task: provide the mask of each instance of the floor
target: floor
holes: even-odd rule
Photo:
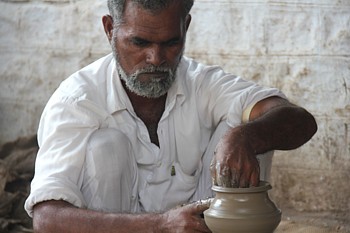
[[[302,213],[291,210],[283,210],[283,215],[282,220],[280,224],[274,233],[350,233],[350,213]]]

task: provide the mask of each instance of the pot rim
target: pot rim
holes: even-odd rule
[[[250,193],[261,192],[266,191],[272,189],[272,187],[269,182],[265,181],[260,181],[259,184],[260,185],[256,187],[240,188],[231,188],[219,186],[213,185],[212,188],[213,191],[225,193]]]

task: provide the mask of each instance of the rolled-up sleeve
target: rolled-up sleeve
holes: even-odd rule
[[[260,101],[269,97],[274,96],[278,96],[282,98],[287,98],[281,91],[276,88],[269,87],[265,87],[249,81],[244,80],[237,76],[237,85],[242,87],[239,95],[233,103],[231,103],[227,116],[227,123],[232,127],[236,126],[244,121],[248,121],[250,113],[255,104]]]
[[[203,111],[202,118],[204,118],[204,122],[211,120],[216,124],[224,120],[232,127],[242,124],[243,114],[247,109],[249,115],[249,110],[258,102],[263,99],[273,96],[279,96],[283,98],[286,98],[284,94],[278,89],[269,87],[265,87],[231,74],[225,73],[219,66],[214,66],[212,67],[208,67],[201,72],[203,78],[199,79],[201,81],[197,93],[200,98],[199,111]]]
[[[38,203],[49,200],[64,200],[78,207],[85,207],[85,202],[80,190],[82,173],[85,160],[85,154],[87,142],[91,134],[100,127],[102,116],[94,110],[93,104],[85,99],[82,100],[77,97],[71,98],[64,97],[56,92],[51,98],[45,108],[40,121],[38,132],[39,151],[37,155],[35,166],[35,174],[31,184],[31,192],[25,203],[25,209],[31,217],[33,214],[33,206]]]

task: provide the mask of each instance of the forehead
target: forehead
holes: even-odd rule
[[[123,23],[121,24],[119,29],[123,31],[127,35],[132,36],[136,36],[148,39],[152,38],[161,40],[163,36],[165,40],[168,37],[178,37],[183,35],[184,31],[184,18],[182,14],[182,8],[181,1],[174,1],[168,8],[161,10],[155,12],[143,9],[142,7],[130,1],[127,1],[124,12]]]

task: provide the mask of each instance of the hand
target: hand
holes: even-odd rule
[[[211,232],[206,225],[204,220],[201,216],[205,210],[209,208],[212,198],[207,200],[194,202],[194,203],[187,204],[183,206],[172,209],[167,212],[163,214],[163,224],[161,224],[161,228],[160,232],[175,233],[204,232],[209,233]]]
[[[257,186],[259,182],[260,170],[258,161],[249,141],[242,132],[242,126],[230,129],[221,139],[216,148],[214,156],[210,166],[211,173],[213,180],[213,184],[216,185],[226,187],[242,187]]]

